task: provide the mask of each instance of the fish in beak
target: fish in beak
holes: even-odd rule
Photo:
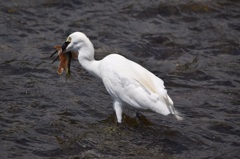
[[[65,69],[66,73],[66,76],[67,78],[70,77],[71,72],[70,69],[71,61],[73,56],[72,54],[74,53],[70,52],[66,52],[66,53],[64,52],[69,44],[71,42],[65,42],[62,46],[58,45],[54,47],[56,50],[50,57],[50,58],[54,56],[57,52],[58,54],[58,55],[52,62],[53,64],[56,60],[60,59],[60,63],[58,67],[58,74],[62,74],[62,73]],[[73,54],[75,55],[74,57],[77,55]]]
[[[56,45],[58,46],[53,47],[57,50],[52,54],[51,54],[50,58],[56,54],[57,53],[60,55],[61,54],[65,54],[63,52],[65,51],[70,42],[66,41],[62,46]],[[60,56],[57,56],[52,62],[53,63],[57,60],[58,60],[59,57],[60,59]],[[67,51],[66,54],[68,53]]]

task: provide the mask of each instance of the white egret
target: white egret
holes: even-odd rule
[[[181,120],[182,118],[178,111],[176,111],[173,105],[173,102],[169,96],[168,97],[167,91],[164,86],[164,82],[159,78],[149,71],[135,62],[131,61],[120,55],[116,54],[111,54],[102,59],[98,61],[94,59],[94,49],[93,45],[89,39],[84,33],[78,32],[74,32],[69,36],[65,42],[62,47],[62,54],[70,51],[74,52],[78,52],[78,58],[80,65],[90,73],[101,79],[106,89],[113,99],[113,107],[115,111],[118,123],[122,123],[122,113],[123,105],[127,104],[139,109],[149,109],[155,112],[160,114],[165,115],[173,114],[176,118],[176,119]]]

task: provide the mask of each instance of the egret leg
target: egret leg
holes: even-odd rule
[[[144,115],[140,114],[142,113],[136,112],[136,117],[134,118],[137,118],[140,122],[142,125],[141,117]]]
[[[122,104],[118,101],[114,101],[113,105],[117,118],[117,122],[120,123],[122,122]]]

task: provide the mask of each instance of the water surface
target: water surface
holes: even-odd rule
[[[70,0],[66,1],[48,0],[24,0],[20,1],[8,1],[0,2],[0,47],[1,51],[0,68],[1,77],[0,82],[0,158],[53,158],[137,158],[190,159],[194,158],[199,159],[213,158],[224,159],[238,158],[240,154],[240,113],[239,109],[240,103],[239,95],[240,87],[240,37],[240,2],[236,0],[227,0],[215,1],[205,0],[159,1],[155,0],[149,1],[139,0],[119,1],[115,0],[107,1],[94,0],[90,1],[84,1]],[[72,62],[72,77],[66,81],[64,76],[57,76],[57,63],[51,64],[50,54],[54,51],[53,46],[63,43],[68,35],[75,31],[81,31],[87,34],[94,44],[96,51],[96,59],[100,59],[111,53],[118,53],[142,65],[164,80],[169,94],[173,100],[177,109],[184,114],[186,120],[179,122],[171,117],[167,117],[151,112],[141,112],[151,122],[141,124],[135,118],[135,110],[128,107],[124,108],[124,123],[121,127],[117,127],[111,99],[101,82],[90,75],[82,69],[77,61]]]

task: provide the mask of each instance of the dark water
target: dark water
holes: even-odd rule
[[[226,159],[239,158],[240,154],[240,70],[240,2],[236,0],[195,0],[157,1],[131,0],[127,1],[109,0],[105,1],[97,0],[88,1],[66,0],[62,1],[52,0],[26,0],[16,1],[0,1],[0,75],[0,159],[13,158],[19,159],[26,158],[49,158],[53,159],[62,158],[131,158],[190,159],[194,158],[199,159]],[[100,81],[91,76],[79,66],[77,61],[72,61],[72,78],[66,81],[64,76],[59,77],[56,72],[58,63],[51,65],[49,56],[53,51],[53,46],[63,43],[68,35],[75,31],[82,31],[89,36],[96,48],[96,58],[100,59],[108,54],[119,53],[134,61],[139,63],[163,79],[170,95],[175,103],[177,109],[184,114],[186,119],[180,123],[171,117],[166,117],[150,112],[142,112],[151,123],[140,124],[135,118],[135,111],[128,107],[124,109],[125,114],[124,123],[121,127],[117,127],[111,99]]]

